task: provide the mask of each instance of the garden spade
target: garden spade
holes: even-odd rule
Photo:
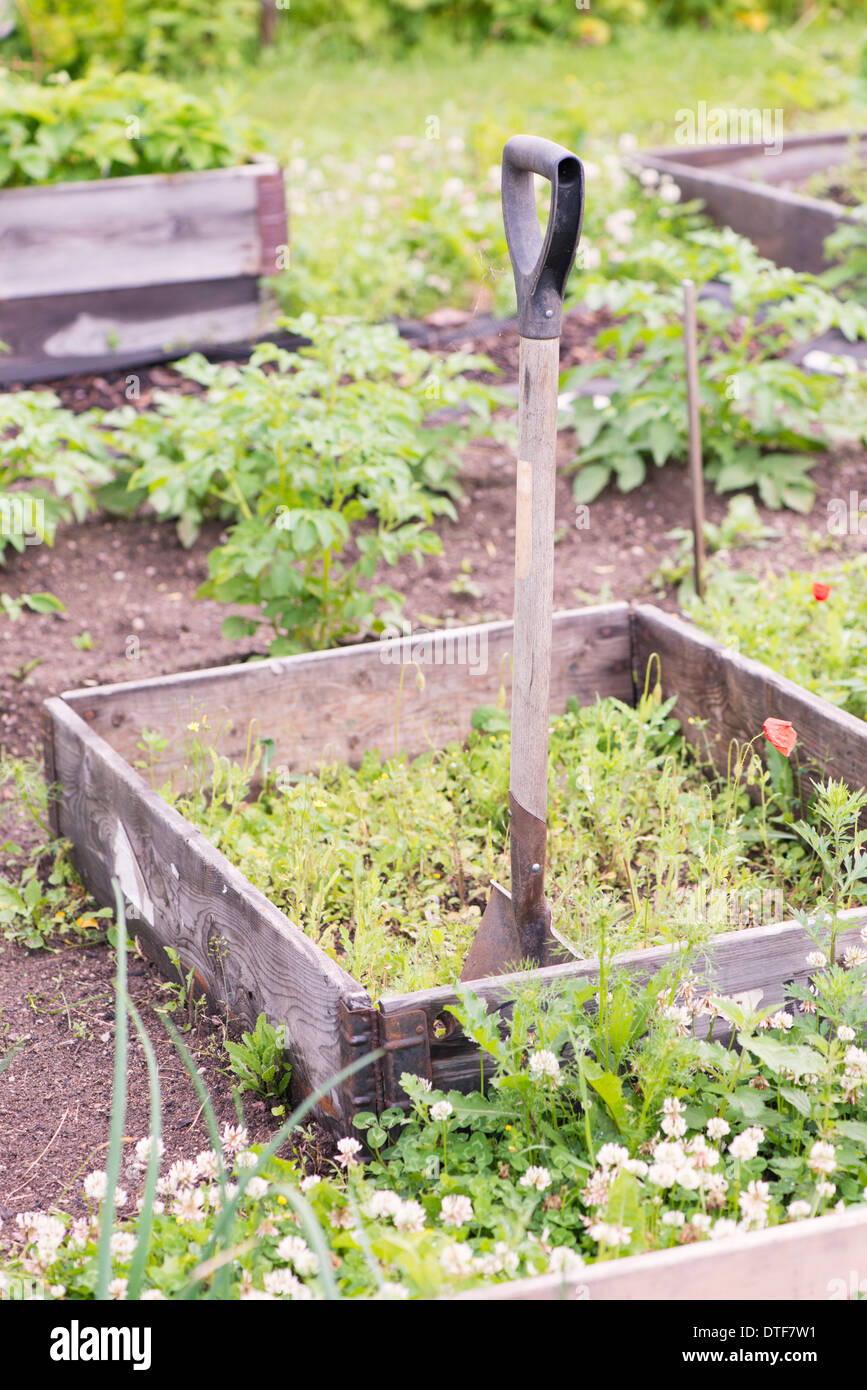
[[[546,841],[550,666],[551,662],[558,377],[563,295],[579,242],[584,202],[584,171],[578,158],[560,145],[536,137],[514,136],[506,143],[503,154],[502,193],[504,224],[516,285],[520,337],[513,664],[509,809],[511,872],[511,893],[494,881],[485,911],[462,972],[462,980],[474,980],[518,966],[524,960],[541,966],[549,961],[554,939],[566,944],[552,926],[551,911],[544,892]],[[536,211],[534,173],[552,184],[548,225],[543,236]]]

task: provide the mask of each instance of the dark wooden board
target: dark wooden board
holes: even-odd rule
[[[761,1007],[784,1004],[790,984],[806,985],[810,975],[805,956],[814,946],[800,925],[791,921],[720,934],[694,954],[690,962],[690,974],[705,981],[718,994],[737,995],[760,988],[763,992]],[[382,997],[379,1007],[385,1020],[420,1011],[427,1017],[431,1046],[432,1077],[436,1088],[466,1091],[479,1088],[479,1051],[464,1035],[447,1008],[457,1002],[458,995],[453,987],[442,987],[408,994]],[[474,982],[470,987],[490,1008],[508,1017],[515,990],[527,983],[556,986],[570,980],[597,980],[599,961],[590,959]],[[611,968],[621,968],[640,977],[654,974],[670,962],[674,953],[669,945],[619,954],[611,960]],[[867,923],[867,907],[846,914],[850,924],[841,935],[841,948],[860,943],[860,928]],[[723,1036],[729,1029],[721,1022],[715,1026],[715,1036]]]
[[[453,654],[459,657],[462,634],[468,658],[486,650],[486,671],[473,674],[468,665],[419,661],[425,688],[417,688],[417,667],[403,664],[418,653],[417,638],[410,637],[325,651],[66,693],[64,700],[130,763],[141,756],[138,746],[143,726],[171,737],[171,744],[152,770],[156,785],[172,776],[181,780],[189,745],[187,725],[207,713],[210,725],[223,731],[217,746],[231,758],[244,758],[252,718],[257,722],[257,736],[275,739],[275,762],[294,771],[308,771],[324,760],[358,764],[366,748],[379,748],[385,757],[394,754],[396,717],[399,747],[413,755],[466,737],[475,707],[496,703],[502,678],[509,692],[512,624],[503,622],[455,630]],[[633,698],[628,605],[619,603],[562,613],[555,616],[551,692],[551,711],[561,712],[572,694],[583,704],[612,694],[631,704]]]
[[[849,154],[849,132],[838,134],[819,134],[785,139],[782,152],[766,156],[762,144],[682,145],[637,154],[636,163],[670,175],[681,190],[683,200],[701,199],[709,216],[720,225],[725,225],[754,242],[761,254],[778,265],[818,274],[829,265],[822,244],[842,221],[852,220],[848,209],[841,204],[804,195],[780,184],[800,184],[813,172],[847,161]]]
[[[260,302],[259,281],[256,276],[122,289],[93,293],[57,295],[0,301],[0,339],[12,349],[0,356],[0,385],[50,380],[81,373],[115,374],[132,371],[145,362],[172,361],[188,353],[260,337],[267,327],[269,307]]]
[[[663,694],[678,696],[674,712],[681,722],[684,734],[700,753],[709,755],[720,770],[727,766],[728,748],[733,739],[743,744],[755,739],[758,751],[766,744],[761,727],[768,716],[792,722],[798,734],[796,760],[799,767],[812,767],[815,774],[842,779],[855,788],[867,786],[867,723],[807,691],[762,664],[729,650],[681,619],[646,604],[633,610],[633,650],[636,667],[643,672],[652,653],[660,657]]]

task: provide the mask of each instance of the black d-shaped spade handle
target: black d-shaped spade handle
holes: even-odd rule
[[[566,283],[576,255],[581,229],[584,201],[584,172],[580,160],[565,148],[542,138],[522,135],[511,137],[504,147],[502,173],[502,203],[507,242],[513,268],[517,294],[519,335],[539,340],[560,337],[562,306]],[[533,173],[548,179],[552,186],[549,220],[543,240],[536,210]]]

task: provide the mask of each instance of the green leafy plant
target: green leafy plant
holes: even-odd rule
[[[833,263],[823,274],[821,279],[826,288],[842,297],[863,303],[867,286],[867,200],[859,206],[851,210],[849,220],[841,221],[838,227],[824,242],[825,257]]]
[[[758,256],[749,243],[733,234],[694,231],[679,254],[663,243],[634,250],[634,269],[652,267],[670,283],[691,271],[699,283],[713,275],[728,286],[731,308],[714,297],[700,298],[697,305],[701,421],[705,471],[720,493],[756,486],[765,506],[809,512],[815,492],[808,474],[817,451],[834,443],[863,440],[867,434],[867,396],[860,382],[805,370],[781,356],[789,345],[835,324],[851,337],[867,332],[867,313],[853,303],[843,305],[824,291],[814,277],[780,269]],[[624,493],[642,484],[649,461],[659,466],[686,458],[688,440],[680,289],[645,281],[627,280],[594,285],[589,302],[610,308],[620,316],[613,326],[597,334],[596,347],[613,355],[614,366],[605,365],[615,384],[609,397],[581,395],[578,389],[599,374],[599,363],[590,363],[564,374],[561,388],[574,396],[563,417],[576,431],[579,446],[574,491],[578,502],[592,501],[613,479]]]
[[[116,485],[102,497],[116,506],[134,507],[146,498],[162,519],[176,518],[181,539],[190,545],[206,516],[232,523],[227,541],[209,555],[210,578],[198,593],[222,602],[250,605],[261,610],[261,617],[229,617],[223,633],[235,638],[268,631],[272,655],[327,645],[383,626],[375,617],[377,602],[396,610],[402,599],[391,585],[371,582],[378,567],[440,551],[440,540],[428,527],[435,515],[455,516],[452,500],[458,493],[456,443],[476,430],[488,430],[496,394],[461,375],[485,360],[458,354],[440,360],[406,346],[393,328],[303,317],[291,326],[313,341],[296,355],[269,344],[258,347],[246,368],[214,367],[201,358],[186,358],[181,370],[209,388],[203,397],[161,394],[155,412],[120,411],[105,418],[125,459],[126,493]],[[461,407],[470,421],[435,425],[428,418],[441,407]]]
[[[285,1026],[281,1024],[276,1027],[268,1023],[264,1012],[258,1016],[254,1031],[242,1033],[242,1041],[238,1043],[227,1040],[225,1046],[231,1062],[231,1072],[238,1081],[238,1092],[248,1091],[279,1102],[287,1090],[291,1079],[291,1067],[286,1058]]]
[[[96,72],[78,80],[59,79],[41,86],[6,74],[0,76],[0,187],[6,187],[224,167],[245,163],[262,145],[262,138],[227,109],[227,101],[209,102],[161,79],[136,72],[119,73]]]
[[[95,507],[94,490],[112,478],[112,468],[104,436],[96,426],[96,416],[89,412],[77,415],[61,407],[59,398],[51,392],[23,391],[0,395],[0,435],[4,436],[0,462],[0,564],[7,547],[23,552],[28,544],[43,541],[52,545],[58,522],[74,519],[81,521]]]
[[[17,622],[25,609],[33,612],[42,614],[66,611],[65,605],[54,595],[47,592],[25,593],[15,597],[0,591],[0,608],[12,622]]]
[[[710,563],[703,603],[685,593],[684,608],[691,620],[721,641],[770,666],[775,670],[861,718],[867,718],[867,565],[863,554],[845,562],[807,575],[801,570],[755,574]],[[813,581],[829,586],[829,596],[820,602],[813,596]]]
[[[260,9],[255,0],[178,0],[170,6],[153,7],[144,0],[124,0],[123,4],[92,5],[86,0],[29,0],[18,5],[19,21],[16,31],[5,40],[6,46],[32,64],[35,71],[60,68],[75,74],[84,73],[93,62],[102,62],[114,68],[175,75],[222,72],[237,67],[255,54]]]
[[[184,748],[186,790],[162,789],[187,817],[304,930],[376,995],[431,987],[457,980],[493,880],[506,876],[509,719],[497,706],[476,711],[469,740],[409,761],[396,751],[389,758],[368,750],[357,770],[339,765],[301,776],[271,765],[263,775],[254,741],[243,766],[220,755],[217,728],[206,741],[200,730]],[[751,746],[733,750],[729,768],[718,774],[691,755],[671,708],[649,681],[636,709],[610,698],[582,708],[574,701],[551,725],[548,892],[560,931],[587,957],[613,941],[621,951],[675,940],[682,945],[708,940],[714,933],[785,917],[787,901],[804,906],[814,898],[815,860],[791,826],[802,810],[793,787],[771,760],[765,768]]]

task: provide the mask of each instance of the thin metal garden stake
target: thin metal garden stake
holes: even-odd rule
[[[695,591],[699,598],[704,598],[704,569],[705,563],[703,471],[700,414],[695,286],[691,279],[685,279],[683,283],[684,301],[684,331],[688,411],[689,459],[692,501],[692,520],[694,540],[694,573]]]
[[[495,882],[461,978],[478,979],[528,960],[544,965],[555,937],[544,889],[546,837],[550,669],[552,632],[558,376],[563,295],[580,236],[584,197],[583,165],[574,154],[548,140],[518,135],[507,142],[503,155],[502,196],[505,231],[515,277],[520,335],[513,668],[509,813],[510,820],[511,894]],[[535,206],[534,173],[551,181],[551,202],[547,228],[543,239]]]

